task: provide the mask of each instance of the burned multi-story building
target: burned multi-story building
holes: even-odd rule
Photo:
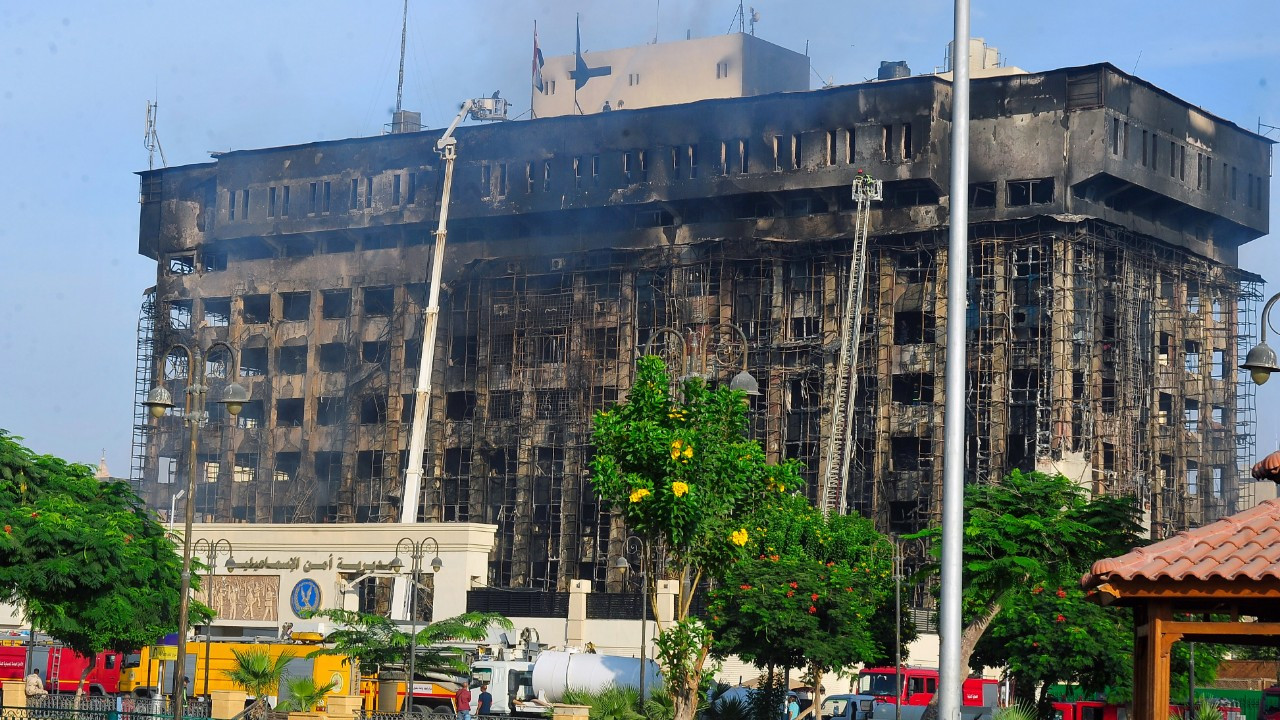
[[[557,588],[576,578],[603,584],[622,529],[592,492],[588,473],[591,413],[625,396],[637,356],[649,349],[672,359],[674,370],[724,382],[745,367],[760,383],[752,404],[753,431],[772,457],[802,460],[816,499],[829,438],[856,217],[849,189],[858,168],[883,181],[883,202],[872,203],[843,505],[893,532],[914,531],[939,517],[948,204],[970,203],[967,473],[976,482],[1019,468],[1059,469],[1099,492],[1133,493],[1145,505],[1155,537],[1228,514],[1246,504],[1254,417],[1250,384],[1235,370],[1256,329],[1250,326],[1260,278],[1237,267],[1237,247],[1267,232],[1270,142],[1107,64],[974,80],[970,187],[949,188],[951,85],[934,74],[822,89],[460,128],[420,518],[497,524],[490,586]],[[239,351],[205,358],[214,386],[233,375],[249,385],[253,400],[234,423],[214,417],[202,433],[195,504],[199,519],[243,522],[388,521],[398,518],[431,245],[443,177],[434,130],[219,154],[207,163],[142,172],[140,252],[158,262],[157,286],[146,296],[139,333],[139,393],[162,371],[176,392],[184,383],[182,362],[156,356],[174,339],[227,340]],[[187,467],[179,418],[137,419],[133,477],[150,503],[166,511]]]

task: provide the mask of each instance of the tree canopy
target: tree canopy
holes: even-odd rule
[[[33,626],[88,657],[107,649],[126,652],[151,643],[179,628],[181,558],[164,528],[125,482],[97,480],[92,467],[32,452],[6,431],[0,430],[0,600],[21,607]],[[192,617],[208,617],[205,606],[192,602]]]
[[[708,621],[715,634],[715,648],[719,654],[735,654],[762,667],[805,667],[818,687],[824,674],[876,659],[885,654],[874,619],[879,611],[887,614],[892,632],[892,569],[894,549],[890,540],[876,531],[871,521],[859,516],[826,515],[800,494],[782,494],[754,513],[748,556],[736,561],[725,573],[723,585],[712,592]]]
[[[1037,644],[1043,640],[1067,653],[1107,653],[1115,649],[1114,620],[1079,607],[1067,608],[1080,599],[1079,593],[1070,590],[1094,561],[1124,553],[1138,542],[1138,504],[1130,497],[1105,495],[1090,499],[1086,490],[1065,476],[1015,470],[996,483],[966,485],[963,561],[965,628],[960,651],[966,668],[989,627],[1011,642],[990,642],[979,658],[983,665],[1017,664],[1034,678],[1088,678],[1081,657],[1063,658],[1050,668],[1054,657],[1042,657]],[[932,528],[916,536],[932,538],[935,554],[940,551],[940,528]],[[1105,663],[1098,655],[1090,655],[1099,664]],[[1064,597],[1057,596],[1057,588],[1064,588]],[[1049,597],[1043,596],[1046,588],[1052,589]]]
[[[639,360],[635,380],[625,401],[597,413],[594,418],[592,476],[593,487],[607,505],[624,516],[627,526],[645,538],[664,555],[670,579],[679,581],[674,625],[662,629],[656,641],[667,689],[672,695],[677,720],[691,719],[700,701],[704,667],[711,648],[711,630],[689,615],[694,592],[704,580],[718,581],[735,561],[744,557],[754,531],[749,516],[770,496],[801,485],[793,464],[770,465],[758,443],[748,439],[746,395],[725,387],[712,388],[699,378],[688,379],[675,394],[661,359],[651,356]]]

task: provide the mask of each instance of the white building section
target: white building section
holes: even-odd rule
[[[608,110],[621,110],[680,104],[709,99],[746,97],[780,92],[807,91],[809,87],[809,57],[750,35],[736,33],[597,52],[583,52],[582,57],[588,70],[586,78],[575,79],[576,56],[572,54],[547,57],[543,68],[544,90],[533,94],[533,114],[539,118],[578,114],[592,114]]]

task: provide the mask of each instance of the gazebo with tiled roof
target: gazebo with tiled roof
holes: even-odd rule
[[[1168,720],[1170,685],[1170,656],[1173,643],[1180,640],[1280,646],[1280,500],[1268,500],[1251,509],[1120,556],[1097,561],[1081,581],[1085,590],[1096,590],[1100,603],[1133,607],[1135,623],[1133,720]],[[1228,616],[1229,621],[1211,621],[1210,616]]]

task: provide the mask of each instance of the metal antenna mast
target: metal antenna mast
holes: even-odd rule
[[[402,29],[400,51],[399,70],[395,112],[400,112],[402,108],[402,100],[406,45],[408,0],[404,0],[403,14],[402,19]]]
[[[149,151],[148,165],[150,170],[154,170],[154,153],[159,152],[163,166],[168,167],[158,136],[156,127],[158,112],[158,103],[147,101],[146,122],[144,138],[144,147]]]

